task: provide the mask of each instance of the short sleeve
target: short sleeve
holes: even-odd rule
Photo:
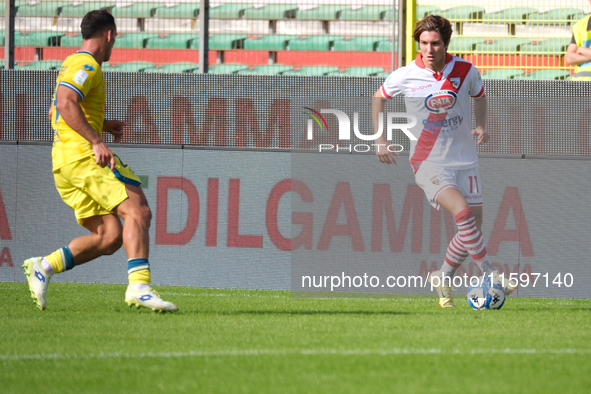
[[[469,96],[477,98],[483,96],[485,92],[484,87],[480,73],[477,68],[472,65],[471,69],[469,73]]]
[[[89,91],[98,85],[102,79],[102,73],[98,65],[93,63],[86,63],[84,64],[76,64],[71,66],[67,69],[60,82],[60,86],[65,86],[75,91],[80,97],[82,100],[87,95]]]
[[[387,78],[383,84],[380,89],[382,94],[385,98],[390,99],[395,96],[403,93],[402,82],[403,78],[402,77],[402,72],[403,68],[395,71],[390,74]]]

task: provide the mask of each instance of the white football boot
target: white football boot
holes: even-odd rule
[[[24,274],[27,278],[29,287],[30,294],[38,308],[43,311],[46,307],[46,294],[49,281],[51,277],[42,267],[41,264],[42,257],[32,257],[24,262],[22,266],[25,270]]]
[[[439,296],[439,305],[443,308],[454,308],[455,305],[452,294],[452,287],[447,282],[442,280],[441,270],[438,270],[428,274],[427,279],[433,285],[432,278],[436,277],[440,280],[435,282],[439,284],[439,286],[432,285],[436,289]]]
[[[494,279],[499,281],[502,285],[506,296],[508,296],[517,288],[518,284],[513,285],[515,282],[515,280],[510,279],[503,276],[503,277],[497,272],[499,271],[494,271],[493,275]]]
[[[178,307],[171,303],[163,300],[156,291],[151,288],[141,291],[135,291],[128,286],[125,296],[125,301],[130,307],[134,305],[138,308],[141,306],[160,312],[171,312],[178,311]]]

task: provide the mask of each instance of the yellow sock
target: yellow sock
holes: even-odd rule
[[[150,272],[149,263],[147,259],[129,259],[128,262],[128,279],[130,285],[137,284],[144,284],[149,285],[151,280],[150,276]]]
[[[67,246],[66,246],[59,249],[44,258],[50,263],[53,269],[54,274],[60,273],[73,268],[75,264],[74,263],[73,257],[71,252]]]

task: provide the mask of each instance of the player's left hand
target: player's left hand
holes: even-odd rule
[[[103,126],[103,130],[108,133],[112,134],[114,137],[114,142],[116,143],[120,142],[123,135],[123,130],[126,125],[124,122],[116,120],[105,120]]]
[[[477,128],[471,131],[472,135],[477,136],[477,140],[476,144],[479,145],[486,143],[490,138],[489,134],[481,127],[477,127]]]

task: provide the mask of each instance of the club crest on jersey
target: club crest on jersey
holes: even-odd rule
[[[456,93],[450,90],[442,90],[433,93],[426,97],[425,102],[425,106],[430,112],[435,113],[445,113],[451,110],[454,106],[457,100],[457,96]]]
[[[453,78],[449,78],[449,80],[452,85],[454,89],[459,89],[459,88],[461,84],[461,78],[459,77],[451,77]]]

